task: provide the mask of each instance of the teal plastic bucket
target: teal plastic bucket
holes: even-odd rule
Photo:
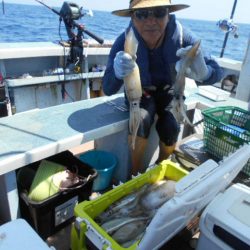
[[[87,164],[91,167],[97,170],[98,174],[93,183],[93,191],[99,191],[104,190],[110,185],[114,170],[117,165],[117,161],[116,157],[112,153],[104,151],[94,150],[93,151],[89,151],[80,155],[79,158],[81,161]]]

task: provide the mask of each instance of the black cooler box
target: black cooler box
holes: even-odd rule
[[[93,182],[98,173],[88,165],[82,162],[69,151],[66,151],[47,158],[46,160],[61,164],[70,170],[72,167],[77,168],[78,175],[82,177],[85,181],[79,185],[77,184],[68,189],[59,192],[47,199],[40,202],[32,201],[28,196],[31,180],[18,183],[20,210],[22,218],[26,219],[42,238],[45,239],[64,227],[69,223],[73,221],[74,215],[74,208],[77,203],[88,199],[91,194]],[[39,161],[26,166],[25,168],[37,169],[41,161]]]

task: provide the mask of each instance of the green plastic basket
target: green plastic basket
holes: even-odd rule
[[[250,112],[237,107],[229,106],[224,107],[210,108],[202,111],[204,118],[204,144],[207,151],[213,156],[219,160],[231,153],[235,151],[242,145],[246,143],[250,144]],[[248,162],[241,171],[250,176],[250,158]]]

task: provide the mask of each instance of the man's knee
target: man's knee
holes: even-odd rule
[[[144,138],[148,138],[150,133],[150,130],[154,120],[153,118],[147,110],[141,109],[141,118],[140,125],[138,129],[137,136]]]
[[[156,125],[156,129],[158,133],[160,140],[165,143],[166,146],[170,146],[176,143],[177,141],[180,130],[180,126],[172,114],[168,112],[168,113],[163,115],[158,118]]]

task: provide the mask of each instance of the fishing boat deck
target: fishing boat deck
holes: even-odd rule
[[[1,119],[0,128],[2,137],[0,144],[1,148],[0,161],[0,173],[5,182],[9,183],[7,186],[7,199],[9,203],[5,206],[11,209],[10,214],[12,220],[17,217],[18,205],[18,199],[16,191],[15,176],[15,170],[28,164],[45,158],[55,154],[75,147],[87,142],[114,135],[119,136],[120,140],[127,141],[127,133],[128,112],[120,111],[123,104],[123,95],[119,94],[111,97],[104,97],[81,101],[52,107],[44,109],[39,109],[26,112],[7,117]],[[230,98],[226,101],[216,102],[197,94],[197,89],[190,88],[187,92],[187,98],[186,102],[189,110],[200,109],[217,106],[238,106],[247,109],[247,103],[245,102]],[[47,240],[60,250],[69,249],[70,235],[70,227],[67,227]],[[185,230],[180,234],[167,244],[161,249],[190,249],[190,241],[192,237]],[[124,171],[127,167],[128,163],[124,158],[124,150],[120,150],[119,155],[121,164],[125,164],[119,168]],[[117,138],[115,136],[113,145],[117,148]],[[187,241],[180,241],[178,237],[184,237]],[[120,132],[127,131],[121,138]],[[109,146],[113,144],[108,139],[108,141]],[[101,143],[103,147],[107,145]],[[24,140],[27,143],[23,144]],[[184,243],[185,246],[180,246]]]

